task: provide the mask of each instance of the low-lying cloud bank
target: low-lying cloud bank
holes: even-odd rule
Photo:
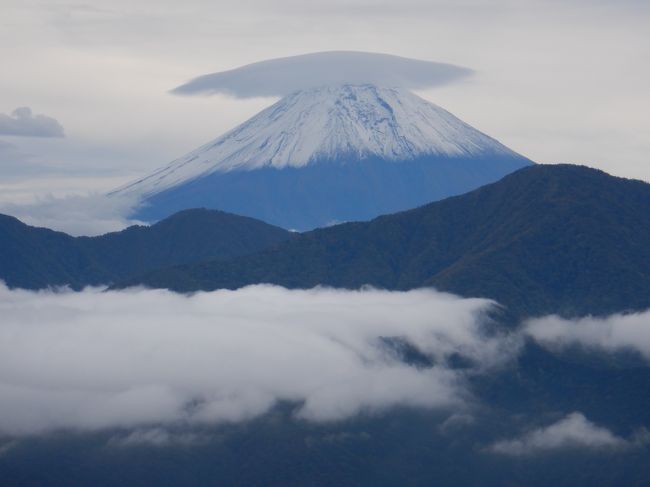
[[[466,379],[472,375],[490,373],[518,356],[525,339],[533,339],[549,349],[579,344],[604,352],[632,347],[649,358],[650,312],[599,319],[563,320],[554,316],[530,321],[517,331],[498,334],[483,327],[495,303],[482,299],[467,299],[426,289],[398,293],[364,288],[358,291],[326,289],[292,290],[266,285],[185,295],[162,290],[133,289],[107,292],[97,288],[79,292],[10,290],[0,284],[0,439],[11,442],[13,438],[62,430],[93,431],[115,428],[123,430],[109,441],[114,446],[154,445],[160,446],[201,444],[208,440],[200,427],[227,422],[242,422],[264,414],[282,401],[295,405],[293,416],[306,421],[338,421],[363,413],[377,413],[399,406],[438,409],[455,413],[441,428],[448,432],[461,425],[472,425],[475,404]],[[513,456],[533,454],[562,448],[619,449],[647,443],[647,430],[624,439],[576,412],[549,426],[525,431],[522,436],[494,442],[486,451]],[[405,363],[405,351],[408,347],[431,360]],[[467,367],[456,367],[459,356]]]
[[[526,333],[535,340],[548,348],[559,349],[577,345],[593,350],[604,352],[635,351],[641,354],[646,360],[650,360],[650,311],[640,313],[628,314],[617,314],[604,318],[589,317],[571,320],[561,318],[557,316],[549,316],[529,321],[526,328]]]
[[[481,325],[485,312],[494,304],[483,299],[464,299],[430,290],[395,292],[372,290],[348,291],[325,289],[293,291],[271,286],[254,286],[234,291],[219,291],[188,296],[157,290],[136,290],[109,292],[93,289],[78,293],[31,292],[0,289],[0,435],[21,436],[62,429],[89,431],[115,427],[133,428],[136,433],[118,440],[125,444],[144,442],[164,444],[172,439],[157,426],[196,425],[243,421],[265,413],[280,400],[296,403],[295,417],[311,421],[341,420],[362,412],[374,412],[397,406],[462,409],[469,400],[463,377],[499,365],[517,349],[507,338],[484,335]],[[388,346],[385,337],[397,337],[433,359],[432,367],[409,366],[401,358],[398,347]],[[446,363],[453,353],[469,358],[476,366],[458,371]]]
[[[134,197],[127,195],[118,195],[108,196],[101,194],[90,194],[86,195],[72,195],[61,197],[48,196],[40,198],[33,202],[21,204],[9,203],[0,203],[0,213],[10,215],[29,225],[48,228],[77,236],[93,236],[121,230],[129,226],[144,223],[139,221],[130,219],[128,216],[138,204],[138,200]]]

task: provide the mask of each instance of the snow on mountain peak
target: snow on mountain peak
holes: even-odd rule
[[[136,192],[144,196],[154,194],[183,182],[211,173],[272,167],[276,168],[301,167],[314,162],[335,161],[343,162],[376,157],[387,160],[402,161],[433,155],[451,158],[488,155],[516,155],[500,143],[463,122],[450,113],[405,89],[381,87],[370,84],[343,84],[298,91],[288,95],[229,132],[174,161],[147,177],[118,190],[125,193]]]

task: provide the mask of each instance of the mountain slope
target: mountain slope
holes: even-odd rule
[[[650,307],[650,188],[646,183],[613,177],[601,171],[572,165],[526,167],[496,183],[466,194],[405,212],[381,217],[369,222],[345,224],[304,234],[271,250],[223,262],[212,262],[161,270],[123,284],[139,283],[182,291],[234,288],[253,283],[266,282],[294,288],[320,285],[354,288],[367,284],[390,289],[409,289],[428,285],[463,295],[493,298],[520,314],[558,313],[568,315],[591,313],[597,314]]]
[[[139,219],[155,220],[186,207],[205,206],[257,217],[286,228],[308,229],[335,221],[365,220],[384,213],[402,210],[451,195],[461,193],[493,181],[531,162],[437,106],[406,90],[363,84],[329,86],[300,91],[287,96],[233,130],[147,176],[116,191],[121,194],[136,194],[147,203],[135,215]]]
[[[282,169],[289,167],[303,167],[311,163],[336,160],[343,156],[355,160],[371,157],[397,161],[404,161],[430,155],[453,157],[483,155],[487,154],[514,157],[518,155],[493,139],[471,127],[441,108],[405,90],[394,88],[381,88],[369,84],[361,85],[326,86],[321,88],[294,92],[224,135],[202,146],[147,177],[124,188],[124,192],[134,190],[147,196],[189,180],[214,172],[226,172],[234,170],[252,170],[267,167]]]
[[[257,251],[276,244],[291,237],[289,232],[253,219],[211,210],[198,209],[181,212],[150,227],[136,226],[97,237],[74,237],[47,229],[30,227],[11,217],[0,215],[0,277],[8,286],[33,289],[59,285],[69,285],[76,289],[87,285],[104,284],[162,267],[196,262],[208,259],[229,258]]]
[[[78,284],[82,276],[84,282],[94,283],[103,276],[103,271],[95,268],[93,260],[77,246],[75,238],[63,233],[43,228],[31,227],[10,216],[0,215],[0,279],[5,281],[10,287],[30,288],[30,289],[69,284],[74,285]]]

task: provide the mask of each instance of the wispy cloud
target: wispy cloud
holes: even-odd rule
[[[139,428],[129,432],[112,436],[108,442],[108,446],[117,447],[151,447],[194,446],[204,444],[210,440],[210,436],[198,433],[182,431],[175,431],[159,427],[153,427],[149,428]]]
[[[611,449],[629,446],[629,441],[615,435],[607,429],[590,422],[581,412],[573,412],[557,422],[545,427],[532,430],[517,438],[499,441],[490,446],[488,450],[494,453],[515,456],[528,455],[546,451],[569,448]]]
[[[62,125],[54,118],[44,115],[34,115],[29,107],[21,107],[16,109],[9,115],[0,113],[0,135],[41,137],[64,137],[64,130]]]

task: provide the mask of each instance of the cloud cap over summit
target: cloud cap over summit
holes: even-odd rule
[[[295,91],[321,86],[346,83],[355,84],[369,83],[385,86],[413,89],[422,89],[447,84],[472,74],[473,70],[450,64],[419,60],[385,54],[349,51],[328,51],[268,60],[246,65],[235,69],[201,76],[173,89],[172,93],[182,95],[206,95],[223,94],[239,98],[247,98],[269,96],[283,96]]]

